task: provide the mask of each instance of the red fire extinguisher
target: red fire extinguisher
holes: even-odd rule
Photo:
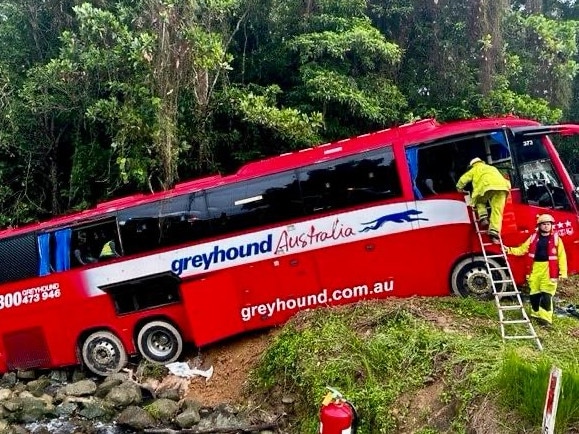
[[[355,408],[349,401],[345,399],[341,393],[330,387],[326,387],[330,390],[323,399],[319,415],[320,423],[319,434],[355,434],[356,430],[357,416]]]

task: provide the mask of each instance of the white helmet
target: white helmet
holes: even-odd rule
[[[470,161],[469,166],[470,167],[471,167],[475,164],[481,162],[483,162],[483,160],[477,157],[475,158],[474,158]]]
[[[537,217],[537,225],[540,225],[538,224],[549,222],[553,224],[555,223],[555,220],[553,216],[549,214],[542,214]]]

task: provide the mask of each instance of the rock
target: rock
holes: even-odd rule
[[[66,371],[62,370],[54,370],[50,372],[49,378],[51,381],[59,383],[64,384],[68,381],[68,376]]]
[[[196,408],[186,408],[183,412],[179,414],[175,417],[175,421],[181,429],[185,429],[190,428],[195,425],[199,423],[201,419],[199,412]]]
[[[295,398],[290,396],[284,396],[281,401],[282,401],[283,404],[293,404],[295,402]]]
[[[14,425],[7,431],[11,434],[29,434],[29,431],[25,428],[19,425]]]
[[[12,392],[10,389],[6,388],[2,388],[1,390],[0,388],[0,401],[2,401],[8,399],[12,396]]]
[[[46,377],[42,377],[38,379],[31,381],[26,385],[26,389],[34,396],[39,397],[43,395],[47,387],[51,384],[51,380]]]
[[[184,410],[193,409],[197,411],[198,413],[201,408],[202,408],[202,404],[196,400],[192,398],[185,398],[181,403],[181,409]]]
[[[79,415],[88,419],[91,420],[101,419],[110,420],[112,416],[113,412],[109,407],[107,407],[103,400],[97,398],[93,398],[90,402],[87,402],[82,410],[78,412]]]
[[[145,410],[139,407],[135,406],[129,406],[121,412],[116,421],[118,425],[127,426],[134,429],[141,430],[155,426],[155,419]]]
[[[104,382],[97,386],[97,389],[94,395],[100,398],[105,398],[110,391],[115,387],[118,386],[123,383],[123,380],[121,379],[116,378],[112,379],[107,378]]]
[[[106,396],[105,400],[115,407],[120,408],[124,408],[133,405],[140,404],[142,400],[142,394],[139,386],[132,382],[128,381],[112,388]]]
[[[11,388],[17,383],[17,377],[15,372],[10,372],[3,374],[3,375],[0,381],[0,387]]]
[[[73,402],[63,402],[55,408],[56,414],[60,416],[69,416],[73,414],[78,408],[77,404]]]
[[[179,410],[179,405],[175,401],[165,398],[161,398],[148,405],[145,409],[150,414],[157,420],[161,422],[166,423],[170,422]]]
[[[175,401],[179,401],[181,397],[180,396],[180,391],[177,389],[163,389],[165,390],[160,390],[157,394],[157,398],[162,398],[169,399]]]
[[[31,380],[36,378],[36,374],[34,370],[18,370],[16,374],[17,378],[23,380]]]
[[[65,394],[69,396],[86,396],[91,395],[96,392],[97,387],[96,383],[91,380],[81,380],[74,383],[66,385],[64,389]]]

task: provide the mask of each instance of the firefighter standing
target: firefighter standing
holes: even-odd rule
[[[517,247],[504,247],[505,253],[520,256],[528,253],[527,280],[530,290],[531,316],[546,324],[551,324],[553,317],[553,297],[556,291],[559,278],[563,279],[567,278],[567,263],[564,245],[558,234],[553,232],[554,217],[548,214],[541,214],[537,220],[537,231],[532,235],[521,245]]]
[[[472,183],[471,205],[475,207],[479,220],[479,224],[483,227],[489,226],[488,235],[494,243],[499,243],[499,235],[501,230],[502,224],[503,213],[508,193],[511,187],[510,183],[500,172],[495,166],[488,165],[479,158],[473,158],[469,164],[469,170],[460,177],[455,187],[462,192],[467,184]],[[490,222],[489,219],[487,209],[487,202],[491,207]]]

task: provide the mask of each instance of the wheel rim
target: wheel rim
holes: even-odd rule
[[[150,352],[156,357],[165,357],[170,354],[173,350],[174,346],[174,342],[171,336],[167,333],[163,331],[159,330],[154,332],[149,335],[146,341],[146,344]]]
[[[468,271],[467,271],[464,279],[464,283],[466,287],[469,292],[475,295],[481,296],[492,292],[492,288],[490,280],[490,277],[486,268],[480,267],[476,267]]]
[[[143,325],[136,337],[137,345],[140,354],[148,360],[154,363],[162,363],[164,364],[176,361],[181,354],[183,347],[183,341],[179,331],[171,324],[164,321],[156,320]]]
[[[128,360],[122,342],[112,333],[105,331],[99,331],[89,336],[85,341],[82,347],[82,357],[85,364],[89,370],[98,375],[105,376],[115,372],[119,372]]]
[[[487,265],[482,257],[466,258],[460,262],[455,267],[451,279],[451,285],[455,294],[463,296],[472,296],[485,299],[493,296],[493,286]],[[497,292],[508,290],[508,283],[503,282],[509,278],[500,263],[489,258],[488,262],[494,281],[500,280],[504,281],[500,283],[495,283],[495,288]]]
[[[106,340],[102,340],[97,342],[92,349],[91,353],[94,361],[98,364],[104,366],[114,364],[118,359],[118,354],[111,342]]]

